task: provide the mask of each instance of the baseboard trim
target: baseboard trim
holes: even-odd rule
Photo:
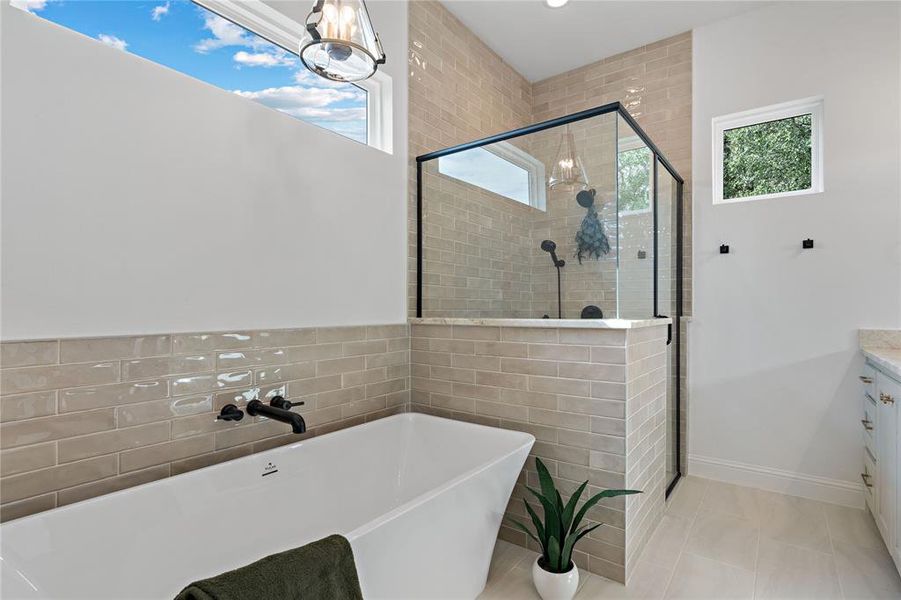
[[[862,487],[858,483],[815,476],[755,465],[690,454],[688,458],[688,474],[710,479],[772,491],[850,507],[863,508],[865,503]]]

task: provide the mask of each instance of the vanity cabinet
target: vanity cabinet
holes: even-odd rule
[[[897,470],[898,465],[897,456],[897,413],[894,398],[897,394],[892,394],[892,380],[878,371],[876,377],[877,427],[877,479],[879,483],[876,502],[877,510],[874,515],[878,527],[889,548],[893,548],[896,536],[895,525],[896,518]]]
[[[897,566],[901,569],[901,513],[899,509],[901,473],[901,463],[899,449],[901,442],[899,435],[901,419],[901,384],[894,374],[887,373],[868,363],[860,378],[864,387],[862,419],[864,458],[862,477],[867,505],[888,548]]]

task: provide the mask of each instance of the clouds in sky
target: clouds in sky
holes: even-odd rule
[[[125,51],[128,45],[126,41],[113,35],[105,34],[102,33],[97,36],[97,39],[106,45],[120,50]]]
[[[162,17],[169,13],[170,6],[170,2],[167,1],[165,4],[156,6],[152,9],[151,16],[154,21],[160,21]]]
[[[237,95],[260,102],[271,107],[296,116],[303,116],[304,109],[315,108],[322,109],[336,103],[354,99],[357,94],[347,91],[322,88],[307,88],[299,86],[284,86],[253,91],[233,90]],[[330,108],[327,110],[331,112],[340,109]]]
[[[296,86],[283,86],[254,91],[235,90],[234,93],[244,98],[252,100],[296,118],[320,125],[338,133],[362,142],[366,141],[366,106],[336,107],[334,104],[351,100],[359,101],[365,94],[356,88],[337,89]]]
[[[16,7],[89,36],[108,46],[150,58],[177,70],[299,119],[314,123],[365,143],[367,125],[366,92],[355,86],[323,79],[307,70],[297,55],[280,47],[200,6],[179,0],[121,1],[110,7],[108,2],[83,2],[79,0],[6,0]]]
[[[360,121],[366,118],[366,107],[342,108],[326,108],[304,107],[296,110],[295,115],[308,120],[336,122],[343,122]]]
[[[297,61],[292,55],[285,51],[280,49],[276,49],[272,52],[249,53],[245,51],[240,51],[233,55],[233,60],[240,65],[254,67],[258,66],[267,68],[272,67],[291,67],[296,65]]]
[[[43,10],[46,6],[48,0],[11,0],[10,4],[12,6],[28,12],[35,12]]]
[[[211,33],[212,37],[205,38],[196,43],[193,48],[197,53],[206,54],[221,48],[235,46],[248,48],[254,52],[242,50],[235,53],[232,58],[238,66],[259,67],[293,67],[297,62],[295,57],[286,51],[252,34],[241,27],[217,15],[205,11],[202,16],[204,21],[203,28]]]
[[[194,50],[199,53],[204,54],[217,49],[229,46],[240,46],[254,48],[268,43],[250,34],[246,30],[215,14],[205,11],[203,14],[204,24],[203,28],[211,33],[212,37],[203,39],[194,45]]]

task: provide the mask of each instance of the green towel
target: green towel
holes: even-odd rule
[[[351,547],[347,539],[339,535],[332,535],[323,539],[301,547],[265,557],[249,565],[206,579],[192,583],[179,593],[175,600],[363,600]]]

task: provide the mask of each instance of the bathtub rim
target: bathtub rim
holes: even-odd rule
[[[461,420],[452,419],[419,413],[405,413],[401,415],[393,415],[401,417],[407,415],[464,424],[485,429],[497,429],[524,436],[526,441],[512,450],[489,461],[466,471],[457,476],[447,480],[440,485],[430,489],[414,497],[391,510],[357,527],[344,535],[349,541],[361,537],[367,533],[397,518],[417,506],[425,503],[441,494],[446,492],[462,484],[466,481],[506,460],[527,448],[525,461],[535,441],[535,437],[531,434],[520,431],[488,426]]]
[[[414,412],[406,412],[385,417],[369,422],[314,436],[257,453],[251,454],[175,475],[129,487],[37,513],[0,523],[0,529],[45,517],[49,514],[64,514],[74,509],[121,495],[134,492],[147,487],[177,480],[181,478],[197,477],[204,473],[208,475],[214,472],[232,467],[237,463],[248,462],[259,459],[267,455],[290,451],[319,438],[330,436],[344,436],[354,431],[360,431],[390,420],[396,421],[407,420],[427,420],[451,422],[482,429],[496,429],[525,437],[530,449],[535,440],[534,435],[516,430],[488,426],[470,422]],[[349,540],[354,539],[376,528],[369,526],[376,522],[380,525],[396,518],[415,505],[423,503],[436,495],[438,491],[445,491],[459,484],[466,479],[490,467],[520,451],[527,444],[523,443],[517,446],[514,450],[480,465],[444,482],[436,488],[428,490],[348,532],[341,534]],[[2,543],[0,543],[0,557],[2,557]]]

